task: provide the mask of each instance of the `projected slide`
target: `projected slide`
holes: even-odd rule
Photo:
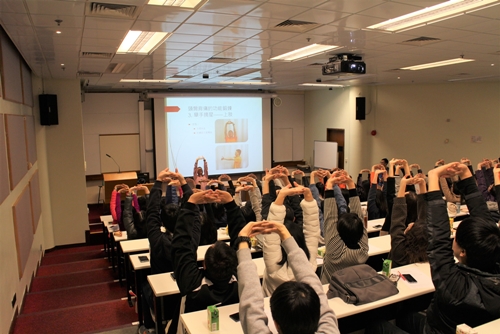
[[[178,168],[183,175],[189,176],[193,175],[194,165],[198,157],[202,156],[207,160],[209,175],[214,175],[263,171],[262,137],[262,98],[235,97],[227,98],[216,97],[212,98],[202,97],[167,97],[165,101],[166,143],[168,154],[168,165],[171,170]],[[203,167],[203,161],[199,160],[199,167]]]

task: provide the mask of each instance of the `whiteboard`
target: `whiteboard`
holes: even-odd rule
[[[115,135],[99,135],[99,141],[100,153],[101,173],[106,173],[119,172],[117,164],[120,166],[120,172],[135,171],[141,171],[140,161],[140,157],[139,134],[117,134]],[[116,162],[116,163],[110,158],[105,154],[109,154]]]
[[[273,162],[282,162],[293,161],[293,128],[282,128],[284,129],[277,128],[273,128]]]
[[[337,167],[338,143],[334,142],[318,141],[314,141],[314,167],[319,168],[331,169]]]

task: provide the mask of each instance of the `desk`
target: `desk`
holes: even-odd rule
[[[107,255],[109,260],[111,260],[111,256],[110,239],[108,233],[108,227],[113,221],[113,219],[111,215],[106,215],[104,216],[100,216],[100,221],[102,222],[103,226],[103,242],[105,254]]]
[[[419,273],[419,284],[422,283],[420,287],[412,287],[407,283],[402,281],[398,282],[399,294],[371,303],[357,306],[345,303],[339,298],[334,298],[329,300],[329,304],[334,311],[338,319],[361,313],[381,307],[423,295],[434,291],[434,287],[431,280],[429,263],[423,264],[413,264],[397,268],[393,272],[397,273],[398,269],[402,273]],[[210,334],[207,327],[207,311],[204,310],[196,312],[181,314],[181,321],[187,333],[194,334],[201,334],[205,333]],[[239,304],[227,305],[219,308],[219,321],[220,327],[219,334],[230,334],[243,333],[240,322],[236,322],[230,319],[228,315],[239,312]],[[269,307],[269,298],[264,298],[265,308],[270,315]],[[328,285],[324,285],[325,293],[328,289]],[[272,323],[273,319],[269,319],[269,323]]]
[[[142,302],[142,285],[143,271],[150,269],[150,260],[149,262],[150,257],[149,253],[141,253],[137,254],[130,254],[129,257],[130,262],[135,274],[135,288],[137,309],[139,325],[140,327],[143,323]],[[139,256],[148,256],[148,261],[142,262],[139,260]]]
[[[380,218],[378,219],[368,220],[367,225],[367,230],[368,234],[380,231],[384,223],[385,219],[386,218]],[[376,226],[378,227],[375,227]]]
[[[115,235],[113,232],[110,232],[112,237],[111,239],[112,253],[113,262],[114,264],[115,251],[116,249],[116,258],[118,270],[120,285],[122,285],[122,268],[120,259],[121,259],[120,243],[127,240],[127,232],[125,231],[121,231],[122,235],[120,236]],[[114,270],[114,265],[113,268]]]
[[[474,328],[477,332],[479,334],[498,334],[500,330],[500,319],[498,319],[482,325]]]
[[[128,303],[132,306],[130,291],[131,286],[130,285],[130,265],[129,267],[130,260],[129,258],[130,254],[135,253],[149,251],[149,241],[146,237],[141,239],[129,240],[125,240],[120,243],[120,249],[124,256],[124,266],[125,276],[127,295]],[[119,266],[120,280],[121,285],[121,269],[120,271],[121,266]]]

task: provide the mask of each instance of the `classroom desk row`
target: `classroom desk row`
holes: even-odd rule
[[[395,295],[381,300],[366,304],[357,306],[343,302],[340,298],[333,298],[328,300],[329,305],[335,312],[337,319],[339,319],[362,313],[382,307],[414,298],[430,293],[435,292],[430,273],[430,267],[428,263],[419,263],[396,268],[393,273],[411,274],[416,279],[418,283],[413,284],[400,280],[398,284],[399,293]],[[181,322],[184,327],[186,333],[195,334],[211,333],[208,328],[207,323],[207,310],[181,314]],[[240,322],[236,322],[228,316],[239,312],[239,304],[227,305],[219,308],[219,334],[232,334],[243,333]],[[268,323],[274,334],[278,332],[271,327],[274,323],[272,319],[269,304],[269,298],[264,298],[264,307],[269,319]],[[327,284],[322,286],[327,293],[329,285]]]
[[[152,289],[155,296],[155,309],[156,319],[161,319],[163,313],[162,306],[163,304],[161,300],[163,297],[180,293],[175,279],[173,278],[172,273],[162,273],[164,274],[148,275],[147,279]],[[369,249],[368,256],[374,256],[389,253],[391,246],[391,242],[390,235],[382,236],[368,239]],[[140,262],[139,256],[146,256],[149,254],[136,254],[129,257],[136,274],[136,284],[142,284],[139,271],[145,269],[149,268],[149,262]],[[253,260],[257,267],[257,271],[260,278],[262,278],[264,274],[265,264],[263,258],[255,258]],[[162,333],[163,325],[160,321],[156,322],[157,327],[156,329],[157,333]],[[198,249],[198,261],[200,257],[200,247],[204,247],[201,250],[204,254],[209,246],[200,246]],[[317,262],[319,267],[323,265],[323,259],[318,257]],[[139,322],[142,323],[142,313],[139,311]],[[138,305],[139,310],[142,310],[142,305]],[[254,247],[251,252],[255,252]]]

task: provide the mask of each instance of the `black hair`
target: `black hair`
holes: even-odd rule
[[[372,183],[368,180],[363,180],[361,183],[361,187],[359,188],[358,186],[358,191],[360,199],[360,201],[367,201],[368,194],[371,184]]]
[[[481,218],[474,218],[470,217],[463,220],[457,229],[455,239],[456,243],[465,250],[467,266],[487,272],[494,273],[498,262],[500,262],[500,230],[494,222]]]
[[[385,162],[387,165],[389,162],[390,161],[386,158],[382,158],[381,160]]]
[[[325,188],[324,183],[320,182],[318,182],[315,184],[318,190],[320,195],[324,198],[325,194],[324,191],[325,193]]]
[[[418,215],[417,204],[417,196],[415,192],[411,191],[404,195],[405,196],[407,208],[407,215],[405,223],[407,227],[410,223],[418,221],[417,220]]]
[[[168,204],[161,205],[161,215],[160,213],[161,220],[164,226],[169,232],[173,233],[176,223],[179,212],[179,206],[175,204],[172,203]]]
[[[236,251],[231,247],[222,241],[218,241],[208,248],[205,257],[206,277],[211,280],[214,284],[221,283],[228,283],[232,275],[236,275],[238,261],[237,260]]]
[[[305,238],[302,227],[290,220],[285,220],[284,224],[286,228],[287,228],[291,235],[295,240],[297,244],[304,252],[307,258],[310,259],[310,253],[306,243]],[[279,265],[284,265],[287,261],[287,254],[282,246],[281,248],[282,257],[278,264]]]
[[[421,222],[416,222],[413,226],[405,235],[406,239],[406,243],[405,252],[410,264],[411,263],[428,262],[427,248],[428,244],[428,237],[426,224]]]
[[[305,283],[293,281],[289,281],[280,285],[273,293],[270,299],[270,304],[272,316],[274,320],[278,325],[282,334],[312,334],[316,332],[318,327],[320,316],[320,301],[318,295],[311,286]]]
[[[146,210],[148,205],[148,199],[144,196],[142,196],[137,198],[140,210]]]
[[[147,236],[146,216],[145,215],[146,211],[138,211],[133,207],[132,206],[133,222],[134,226],[137,232],[138,239],[139,238],[146,238]]]
[[[200,212],[200,224],[201,224],[199,245],[210,245],[217,241],[217,228],[213,216],[205,212]]]
[[[358,244],[363,235],[364,231],[364,225],[362,221],[357,214],[353,213],[345,213],[339,217],[337,224],[337,229],[341,238],[347,247],[351,249],[359,249],[360,247]]]
[[[251,201],[247,201],[245,205],[241,207],[240,208],[241,211],[245,219],[246,223],[247,223],[258,220],[257,219],[255,213],[251,205]]]

